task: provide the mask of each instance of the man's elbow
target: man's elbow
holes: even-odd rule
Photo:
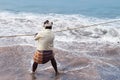
[[[38,40],[39,38],[40,37],[36,37],[35,39],[34,37],[34,40]]]

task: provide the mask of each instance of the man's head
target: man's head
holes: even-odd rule
[[[53,22],[49,22],[49,20],[47,20],[45,21],[43,27],[44,25],[45,29],[52,29]]]

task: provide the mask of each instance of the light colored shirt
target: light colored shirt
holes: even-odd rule
[[[36,46],[37,44],[37,50],[53,50],[53,45],[54,37],[55,37],[52,31],[50,30],[52,29],[46,29],[40,32],[35,36],[35,39],[37,42]]]

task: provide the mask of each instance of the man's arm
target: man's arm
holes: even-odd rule
[[[42,34],[40,33],[36,33],[35,36],[35,38],[33,39],[38,40],[40,38],[42,38]]]

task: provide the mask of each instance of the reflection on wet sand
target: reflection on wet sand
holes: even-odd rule
[[[0,80],[119,80],[120,78],[120,57],[120,48],[111,48],[104,46],[99,47],[99,50],[97,49],[92,52],[90,51],[94,48],[93,47],[89,48],[86,46],[84,46],[84,51],[82,47],[78,49],[78,52],[72,53],[74,52],[65,51],[58,49],[54,49],[56,59],[58,64],[58,68],[60,72],[60,74],[59,75],[55,77],[54,70],[49,62],[47,64],[39,65],[36,73],[34,74],[30,74],[29,69],[31,69],[31,62],[30,64],[34,51],[35,51],[35,47],[22,45],[23,46],[18,45],[14,46],[0,47]],[[74,44],[77,45],[79,44]],[[77,49],[76,47],[75,49]],[[80,47],[80,44],[79,45]]]

